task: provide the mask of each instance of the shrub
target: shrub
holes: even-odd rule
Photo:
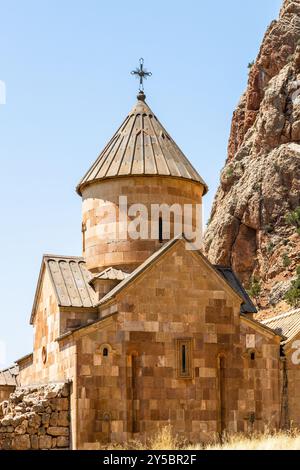
[[[290,266],[291,264],[291,260],[288,255],[289,254],[285,253],[282,258],[282,262],[284,267],[286,268]]]
[[[300,306],[300,266],[298,266],[296,271],[297,275],[297,278],[291,282],[291,286],[289,290],[287,291],[285,295],[285,299],[290,306],[296,307]]]
[[[212,220],[212,217],[210,216],[206,223],[207,228],[210,224]]]
[[[261,292],[261,285],[259,279],[257,279],[254,277],[252,277],[250,285],[248,290],[247,291],[250,296],[256,299],[258,298]]]
[[[232,177],[234,173],[232,166],[229,166],[226,170],[226,176],[228,177]]]
[[[286,213],[285,220],[288,225],[294,226],[298,234],[300,235],[300,206],[298,206],[295,210],[287,214]]]
[[[269,254],[273,253],[275,246],[276,245],[272,242],[270,242],[267,247],[267,253],[269,253]]]
[[[253,61],[251,62],[249,62],[247,67],[248,67],[249,70],[251,70],[254,65],[255,62]]]
[[[267,224],[265,227],[265,231],[268,233],[272,233],[274,230],[274,226],[271,224]]]

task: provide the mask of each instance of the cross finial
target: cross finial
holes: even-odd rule
[[[131,72],[131,74],[136,76],[136,78],[139,78],[139,91],[142,92],[144,91],[144,86],[143,81],[152,76],[152,73],[147,71],[148,70],[144,68],[144,60],[142,57],[139,62],[140,62],[140,66],[135,69],[135,70]]]

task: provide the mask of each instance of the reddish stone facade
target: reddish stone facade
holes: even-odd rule
[[[129,240],[122,242],[114,238],[114,220],[102,219],[101,212],[105,207],[118,209],[118,195],[128,195],[128,203],[143,203],[149,209],[152,204],[178,204],[181,208],[186,204],[200,204],[207,187],[147,106],[138,104],[127,122],[139,123],[114,138],[123,142],[106,158],[107,147],[78,188],[83,198],[83,258],[44,255],[31,317],[34,333],[34,352],[18,361],[19,371],[18,382],[23,387],[41,387],[56,382],[69,383],[70,445],[72,449],[90,449],[134,439],[144,441],[150,438],[164,425],[170,424],[174,433],[192,443],[207,442],[218,439],[223,432],[263,431],[266,425],[273,430],[282,426],[284,368],[280,353],[281,335],[252,319],[255,308],[232,271],[228,267],[229,277],[221,273],[227,268],[213,266],[200,251],[187,249],[186,238],[169,233],[168,240]],[[118,174],[123,163],[127,169],[126,173]]]
[[[216,440],[221,432],[243,432],[263,429],[266,424],[273,428],[280,427],[281,407],[281,382],[280,337],[269,329],[240,314],[241,298],[200,253],[186,250],[185,240],[179,239],[172,243],[136,277],[130,281],[113,296],[99,305],[98,320],[58,336],[48,334],[46,343],[39,331],[42,322],[37,322],[36,333],[51,354],[42,362],[42,348],[35,341],[36,351],[32,357],[20,362],[20,381],[23,386],[35,383],[46,383],[56,380],[72,382],[70,397],[72,441],[72,448],[91,448],[98,445],[137,438],[141,440],[151,437],[163,424],[171,424],[175,433],[191,442]],[[186,347],[185,372],[180,371],[182,344]]]
[[[101,182],[101,184],[92,184],[82,190],[83,206],[83,255],[90,271],[98,272],[108,267],[118,267],[130,272],[144,261],[161,246],[158,238],[150,240],[151,222],[151,207],[155,204],[159,205],[163,204],[170,208],[174,204],[181,207],[184,214],[184,205],[192,205],[201,204],[204,188],[202,184],[172,177],[160,177],[156,176],[148,177],[129,176]],[[119,201],[120,196],[126,197],[128,209],[137,202],[144,205],[148,212],[149,232],[149,238],[135,240],[128,238],[118,240],[118,233],[122,234],[125,224],[130,224],[130,217],[122,216]],[[174,220],[170,215],[170,232],[165,239],[174,238]],[[196,210],[193,211],[192,230],[196,229]]]
[[[240,298],[218,275],[201,255],[185,251],[184,242],[179,242],[152,267],[131,285],[117,296],[114,302],[101,309],[102,321],[78,333],[77,350],[79,367],[78,372],[78,418],[81,424],[78,436],[78,445],[89,442],[118,442],[133,438],[143,439],[156,433],[161,426],[170,423],[175,433],[192,442],[215,440],[221,431],[238,432],[264,429],[265,423],[276,428],[280,423],[280,404],[279,337],[255,323],[240,316]],[[178,368],[178,340],[190,341],[190,372],[188,377],[181,377]],[[103,347],[108,347],[109,355],[103,358]],[[250,350],[256,355],[252,360]],[[247,340],[251,346],[247,348]]]

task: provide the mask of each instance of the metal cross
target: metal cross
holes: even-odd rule
[[[131,72],[131,74],[136,76],[136,78],[139,78],[139,91],[142,92],[144,91],[144,86],[143,81],[147,79],[147,77],[151,77],[152,75],[152,73],[147,71],[147,69],[144,69],[144,60],[142,57],[139,62],[140,62],[140,66],[135,69],[135,70]]]

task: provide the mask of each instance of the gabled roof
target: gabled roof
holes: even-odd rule
[[[140,93],[136,104],[112,138],[83,178],[77,186],[77,191],[80,195],[84,186],[93,182],[107,178],[123,177],[128,175],[143,176],[170,176],[194,181],[200,183],[204,186],[204,195],[208,190],[207,185],[162,125],[146,103],[144,94]]]
[[[42,263],[37,288],[31,316],[31,324],[33,321],[40,292],[43,275],[45,268],[49,274],[57,302],[59,307],[72,307],[83,308],[81,307],[91,308],[95,306],[97,299],[97,295],[89,283],[92,278],[92,274],[86,269],[84,260],[80,257],[66,257],[55,255],[44,255]]]
[[[257,328],[260,330],[264,331],[265,333],[269,333],[269,335],[274,336],[280,337],[282,341],[283,340],[286,339],[285,336],[278,332],[277,332],[270,328],[266,325],[263,324],[259,321],[254,319],[250,316],[245,314],[246,313],[241,313],[241,320],[246,322],[251,325],[251,327]]]
[[[240,293],[240,295],[244,298],[244,302],[241,306],[241,313],[257,313],[257,310],[246,291],[240,281],[235,274],[232,269],[228,267],[220,266],[216,265],[215,267],[235,290]]]
[[[129,274],[124,272],[121,270],[116,269],[112,267],[109,267],[92,278],[89,282],[89,284],[91,284],[96,280],[114,280],[121,281],[125,279],[125,278],[129,276]]]
[[[277,333],[282,335],[286,337],[287,341],[288,342],[296,336],[300,331],[300,308],[294,309],[283,314],[261,321],[262,324],[267,326]]]
[[[114,288],[101,299],[98,303],[99,307],[112,299],[137,277],[157,260],[175,244],[181,241],[187,241],[183,235],[181,235],[167,242],[157,251],[153,254],[143,263]],[[231,288],[241,299],[241,313],[252,313],[253,309],[257,311],[248,296],[245,292],[239,280],[235,275],[229,276],[229,271],[232,272],[230,268],[221,268],[224,270],[228,270],[228,275],[226,276],[220,272],[221,267],[216,267],[210,263],[204,255],[198,250],[197,253],[205,262],[209,266],[216,272],[217,276]]]
[[[19,370],[17,365],[14,365],[1,371],[0,372],[0,386],[18,386],[18,378]]]

